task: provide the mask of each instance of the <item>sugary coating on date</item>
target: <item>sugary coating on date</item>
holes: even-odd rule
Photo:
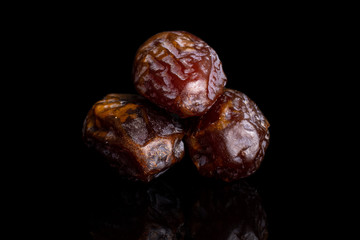
[[[244,94],[236,90],[226,89],[224,93],[207,113],[200,118],[187,140],[187,144],[189,148],[189,153],[194,163],[202,175],[210,177],[216,177],[228,182],[249,176],[256,171],[259,167],[269,143],[269,133],[268,128],[270,125],[256,104]]]
[[[89,146],[93,146],[107,158],[111,166],[118,169],[119,173],[131,179],[148,182],[165,171],[172,165],[180,160],[184,154],[184,144],[182,140],[184,133],[182,127],[179,122],[163,110],[156,107],[140,96],[129,94],[109,94],[103,99],[94,104],[86,117],[83,128],[83,137],[85,141]]]
[[[148,39],[145,43],[141,45],[136,54],[133,69],[133,75],[135,87],[140,94],[159,106],[184,118],[194,116],[201,116],[208,110],[222,93],[227,80],[222,68],[222,65],[217,54],[209,45],[199,38],[187,32],[181,31],[171,31],[157,34]]]

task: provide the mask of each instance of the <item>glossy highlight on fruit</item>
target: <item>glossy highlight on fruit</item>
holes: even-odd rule
[[[85,120],[83,128],[83,137],[87,145],[94,147],[108,159],[110,165],[118,170],[120,174],[130,179],[139,180],[147,182],[158,176],[164,172],[171,166],[182,158],[184,154],[184,144],[182,140],[184,132],[179,122],[172,116],[161,109],[156,107],[140,96],[131,94],[108,94],[104,99],[99,101],[93,105]]]
[[[189,153],[200,174],[209,177],[215,177],[228,182],[249,176],[258,169],[263,159],[269,143],[269,123],[255,103],[244,94],[238,91],[230,89],[226,89],[224,93],[216,102],[208,112],[200,118],[193,128],[187,139],[187,145],[189,149]]]
[[[136,89],[142,95],[157,105],[184,118],[203,115],[214,103],[218,97],[222,94],[227,80],[222,68],[222,65],[216,52],[204,41],[190,33],[183,31],[160,32],[148,39],[145,43],[141,45],[136,54],[133,69],[133,78]]]

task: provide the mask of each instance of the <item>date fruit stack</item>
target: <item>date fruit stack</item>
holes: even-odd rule
[[[209,45],[199,38],[185,31],[170,31],[159,33],[151,37],[140,46],[136,54],[133,66],[133,81],[136,89],[141,96],[126,94],[110,94],[95,104],[89,112],[85,120],[83,130],[83,137],[85,142],[96,149],[104,155],[111,166],[117,169],[120,174],[130,179],[148,182],[163,173],[182,158],[186,147],[192,160],[201,175],[220,179],[228,182],[244,178],[255,172],[259,167],[269,143],[269,123],[255,103],[240,91],[225,88],[227,80],[217,53]],[[181,123],[181,119],[190,119],[191,124],[185,128]]]

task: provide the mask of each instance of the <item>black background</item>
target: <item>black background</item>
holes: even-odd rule
[[[51,97],[56,111],[46,112],[47,117],[57,120],[57,132],[48,131],[54,140],[50,145],[51,162],[56,164],[47,173],[54,181],[51,188],[55,202],[51,209],[56,205],[55,218],[63,218],[60,233],[79,239],[88,237],[88,220],[94,210],[107,203],[106,197],[111,197],[111,192],[116,191],[118,178],[102,163],[102,158],[86,148],[81,139],[82,124],[88,111],[94,103],[109,93],[136,93],[131,80],[132,63],[137,49],[146,39],[159,32],[170,30],[185,30],[205,40],[218,54],[228,79],[227,87],[242,91],[255,101],[270,123],[270,144],[260,169],[245,180],[257,189],[268,217],[269,239],[306,239],[310,235],[322,236],[329,230],[321,224],[335,212],[323,204],[328,195],[324,195],[329,185],[324,168],[320,172],[318,167],[329,161],[320,145],[326,120],[322,113],[328,99],[323,96],[325,79],[323,73],[330,70],[323,61],[329,57],[327,31],[330,20],[309,12],[285,11],[253,12],[249,14],[238,13],[206,14],[197,16],[196,11],[185,14],[170,14],[166,9],[157,15],[123,9],[118,13],[103,11],[89,11],[80,8],[75,11],[59,13],[49,23],[43,24],[51,15],[41,18],[40,41],[46,91],[37,95],[39,99]],[[178,183],[191,184],[180,174],[185,168],[178,170]],[[51,123],[48,129],[53,128]]]

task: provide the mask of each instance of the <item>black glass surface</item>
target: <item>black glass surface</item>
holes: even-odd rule
[[[175,239],[267,239],[271,240],[288,239],[307,239],[308,233],[318,228],[317,209],[321,204],[316,197],[321,185],[312,181],[317,176],[310,166],[326,162],[322,157],[311,153],[319,140],[314,129],[307,129],[308,125],[318,126],[318,121],[310,107],[315,103],[305,98],[314,94],[313,77],[309,71],[310,43],[306,41],[308,35],[301,35],[301,24],[297,20],[287,21],[275,18],[242,20],[235,17],[230,21],[224,20],[218,24],[195,23],[191,21],[152,21],[147,18],[147,24],[135,23],[112,15],[99,18],[82,15],[73,15],[70,21],[57,23],[58,34],[52,36],[56,39],[51,53],[58,57],[56,69],[51,72],[53,87],[59,94],[50,98],[60,106],[55,112],[63,131],[56,131],[56,137],[61,135],[57,144],[59,156],[50,155],[60,159],[55,163],[62,172],[56,182],[61,188],[60,208],[66,216],[62,228],[65,233],[69,229],[74,230],[73,239]],[[94,103],[110,93],[136,93],[131,76],[133,60],[137,49],[146,39],[159,32],[168,30],[185,30],[203,39],[217,52],[228,80],[226,87],[242,91],[256,103],[270,123],[270,143],[259,170],[245,179],[231,183],[227,183],[199,176],[187,153],[182,161],[149,184],[134,183],[123,179],[106,165],[102,156],[85,146],[81,138],[82,125],[88,111]]]
[[[119,177],[115,171],[100,163],[93,162],[95,168],[89,169],[93,176],[91,186],[86,186],[85,202],[77,207],[85,211],[82,216],[83,224],[82,234],[90,239],[221,239],[268,239],[268,226],[266,213],[262,204],[262,200],[257,190],[246,181],[242,180],[231,183],[227,183],[199,176],[189,158],[185,158],[182,162],[176,165],[161,176],[148,184],[137,182],[130,182]]]

